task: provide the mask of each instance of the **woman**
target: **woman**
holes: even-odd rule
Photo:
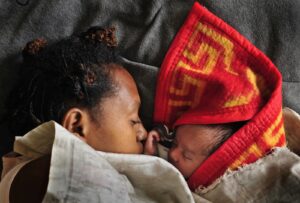
[[[140,103],[140,99],[135,82],[131,76],[118,61],[115,51],[116,41],[114,28],[106,29],[94,27],[77,36],[73,36],[48,46],[46,40],[38,39],[28,43],[23,51],[22,76],[8,103],[11,110],[10,127],[14,135],[23,135],[30,130],[47,121],[54,120],[96,150],[106,152],[137,154],[144,152],[142,142],[147,135],[138,114]],[[43,198],[47,185],[50,162],[50,154],[26,163],[22,161],[22,166],[12,174],[10,178],[4,176],[9,199],[13,202],[17,201],[40,202]],[[5,158],[4,163],[4,174],[8,171],[5,163],[11,162],[12,158]],[[20,156],[14,153],[12,156],[20,160]],[[13,181],[10,188],[9,181]]]

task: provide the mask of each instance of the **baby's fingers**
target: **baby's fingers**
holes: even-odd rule
[[[157,142],[160,140],[159,135],[158,133],[154,131],[150,131],[148,135],[147,139],[145,143],[144,149],[144,153],[148,155],[155,155],[157,152]]]
[[[148,135],[149,136],[151,137],[153,142],[159,142],[160,140],[160,134],[159,136],[158,132],[154,131],[150,131]]]

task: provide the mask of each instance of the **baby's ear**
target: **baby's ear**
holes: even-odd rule
[[[79,138],[85,142],[86,142],[86,137],[84,131],[85,123],[84,125],[85,120],[86,112],[85,112],[78,108],[71,108],[65,115],[64,119],[63,117],[62,126],[64,127]]]

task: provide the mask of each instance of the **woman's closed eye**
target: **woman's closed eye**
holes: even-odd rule
[[[130,121],[132,125],[141,124],[141,120],[137,119],[135,120],[130,120]]]

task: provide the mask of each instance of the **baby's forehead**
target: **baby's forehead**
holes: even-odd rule
[[[182,143],[188,145],[188,144],[191,145],[195,144],[200,145],[207,143],[211,143],[215,138],[218,134],[217,130],[213,128],[211,128],[205,125],[182,125],[177,128],[175,132],[175,138],[177,142]]]
[[[200,124],[187,124],[185,125],[181,125],[176,128],[175,131],[176,134],[189,134],[200,135],[200,136],[204,133],[212,133],[217,131],[217,129],[212,127],[208,125]]]
[[[202,125],[181,125],[183,126],[179,126],[176,130],[175,137],[175,142],[177,142],[177,144],[183,151],[187,152],[191,152],[194,154],[203,155],[207,155],[208,152],[211,147],[216,145],[218,140],[219,134],[219,132],[215,129],[217,128],[211,128],[210,126]]]

